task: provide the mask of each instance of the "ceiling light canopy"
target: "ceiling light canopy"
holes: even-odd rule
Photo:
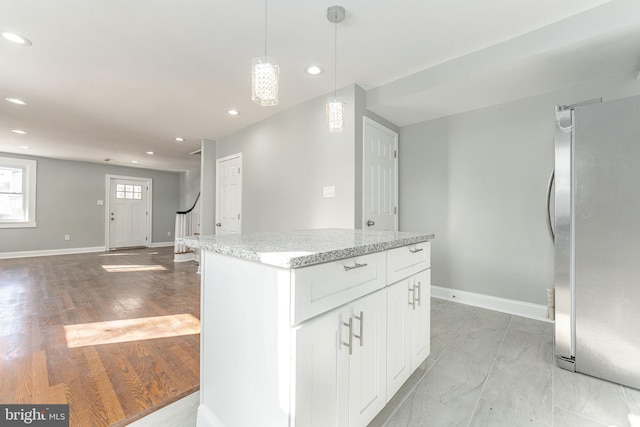
[[[184,140],[184,138],[180,137],[176,137],[175,140],[177,142],[183,142]]]
[[[25,37],[13,32],[6,31],[2,31],[2,37],[6,39],[7,40],[19,45],[25,46],[29,46],[33,43]]]
[[[264,15],[265,19],[264,28],[264,56],[253,58],[252,63],[252,101],[261,106],[273,106],[278,104],[279,76],[279,67],[275,64],[275,60],[267,55],[267,0],[265,0],[265,11]]]
[[[152,151],[147,151],[146,154],[150,155],[154,155],[156,153]]]
[[[8,97],[4,99],[11,103],[18,105],[27,105],[27,103],[21,99]]]
[[[227,109],[227,114],[231,116],[238,116],[240,114],[238,110],[234,109],[229,109],[228,111]]]
[[[11,132],[18,134],[24,135],[28,133],[27,132],[23,130],[16,129],[12,129]]]

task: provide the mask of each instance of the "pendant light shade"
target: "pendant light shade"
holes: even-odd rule
[[[252,101],[261,106],[273,106],[278,104],[279,76],[279,68],[275,63],[274,59],[267,55],[267,17],[268,5],[267,0],[265,0],[265,5],[264,44],[264,56],[253,58],[252,63]]]
[[[329,97],[326,102],[326,113],[329,130],[329,132],[342,132],[344,129],[344,103],[342,97]]]
[[[261,106],[272,106],[278,104],[279,68],[274,62],[273,58],[265,56],[263,57],[257,57],[252,60],[252,101]]]
[[[335,133],[344,131],[344,105],[343,98],[336,96],[337,78],[337,24],[343,21],[346,15],[345,10],[342,6],[335,5],[328,8],[327,13],[327,19],[334,24],[334,92],[333,97],[329,97],[326,102],[326,115],[329,132]]]

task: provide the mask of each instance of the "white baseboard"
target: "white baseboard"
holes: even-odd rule
[[[431,296],[437,298],[469,305],[506,313],[519,316],[547,322],[553,322],[546,318],[547,306],[535,304],[481,294],[431,285]]]
[[[167,242],[154,242],[149,245],[150,249],[151,248],[165,247],[174,246],[174,241],[171,241]]]
[[[191,261],[195,260],[195,254],[192,252],[188,252],[184,253],[174,253],[174,262],[184,262]]]
[[[22,258],[31,257],[62,255],[88,253],[101,252],[105,252],[106,250],[105,246],[100,246],[98,247],[71,248],[42,250],[26,251],[8,252],[0,252],[0,259]],[[159,242],[153,243],[148,247],[154,248],[174,246],[174,242]]]
[[[99,247],[70,248],[61,249],[41,250],[30,251],[8,252],[0,252],[0,259],[21,258],[30,257],[51,256],[56,255],[77,254],[84,253],[103,252],[107,249],[103,246]]]

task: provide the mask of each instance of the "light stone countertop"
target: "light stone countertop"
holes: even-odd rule
[[[213,252],[283,268],[298,268],[347,258],[433,240],[434,234],[414,232],[392,232],[346,229],[313,229],[278,232],[261,232],[220,236],[192,236],[175,239],[177,243],[182,243],[189,247]]]

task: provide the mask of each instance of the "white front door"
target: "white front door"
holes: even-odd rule
[[[148,245],[148,195],[149,191],[147,179],[140,180],[124,178],[109,178],[108,235],[108,249],[135,247],[143,247]]]
[[[398,227],[397,218],[397,164],[398,134],[382,125],[366,117],[364,118],[363,141],[364,151],[363,156],[363,222],[362,229],[388,231],[397,231]]]
[[[233,155],[216,160],[216,169],[217,173],[216,180],[216,235],[235,234],[241,232],[242,181],[242,153]]]

